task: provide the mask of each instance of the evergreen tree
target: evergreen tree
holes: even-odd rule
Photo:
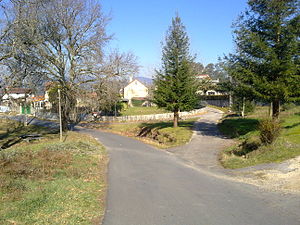
[[[251,89],[257,97],[270,102],[273,106],[272,112],[275,119],[279,116],[280,102],[299,99],[300,95],[299,54],[299,26],[300,22],[299,9],[299,2],[296,0],[248,0],[248,9],[239,18],[237,22],[234,26],[236,49],[236,53],[231,55],[227,58],[230,66],[228,71],[231,77],[239,83],[246,89]]]
[[[158,106],[174,112],[174,127],[178,127],[179,111],[188,110],[192,110],[195,106],[198,100],[196,93],[197,89],[195,79],[195,74],[193,74],[193,69],[192,65],[193,59],[189,52],[189,39],[186,32],[185,27],[182,23],[180,18],[177,14],[176,17],[172,19],[172,24],[169,28],[167,33],[162,51],[162,68],[157,72],[155,80],[154,101]]]

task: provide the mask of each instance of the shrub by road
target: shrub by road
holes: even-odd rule
[[[279,134],[279,129],[277,125],[275,130],[278,130],[278,138],[271,144],[267,145],[262,143],[262,138],[259,131],[259,124],[268,114],[268,109],[264,107],[258,107],[255,112],[244,119],[237,117],[226,116],[219,125],[219,128],[222,133],[232,138],[236,138],[238,144],[224,151],[221,155],[221,162],[225,168],[240,168],[264,163],[279,162],[296,157],[300,155],[300,107],[294,107],[281,113],[280,123],[281,127],[281,131]],[[268,123],[266,127],[271,127]]]

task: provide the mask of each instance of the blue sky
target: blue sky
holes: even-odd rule
[[[105,14],[111,13],[112,19],[108,26],[108,32],[114,33],[114,39],[109,47],[118,48],[122,51],[132,51],[138,58],[138,62],[142,67],[139,75],[150,77],[152,69],[159,67],[161,60],[161,43],[164,39],[167,30],[171,23],[171,19],[178,12],[186,28],[191,44],[190,48],[192,53],[197,55],[196,61],[206,64],[217,62],[218,57],[227,54],[233,50],[232,30],[231,27],[232,23],[237,17],[246,7],[246,0],[148,0],[100,0]]]

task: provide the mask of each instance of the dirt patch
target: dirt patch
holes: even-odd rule
[[[246,171],[239,173],[237,178],[241,181],[247,183],[253,184],[269,190],[275,190],[287,192],[300,193],[300,155],[299,157],[292,159],[276,165],[272,166],[274,168],[262,169],[258,169]]]

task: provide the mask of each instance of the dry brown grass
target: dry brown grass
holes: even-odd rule
[[[69,132],[64,136],[65,142],[59,142],[57,138],[46,138],[40,141],[29,143],[23,143],[7,149],[0,151],[0,224],[99,224],[104,214],[105,197],[106,187],[106,168],[108,160],[104,149],[96,140],[89,136],[73,132]]]
[[[0,175],[8,176],[16,178],[19,177],[34,179],[48,179],[53,176],[55,172],[59,170],[64,169],[71,165],[73,159],[73,155],[69,152],[61,151],[51,151],[47,149],[42,150],[37,152],[29,151],[25,151],[17,153],[12,157],[8,155],[2,154],[0,156]]]

